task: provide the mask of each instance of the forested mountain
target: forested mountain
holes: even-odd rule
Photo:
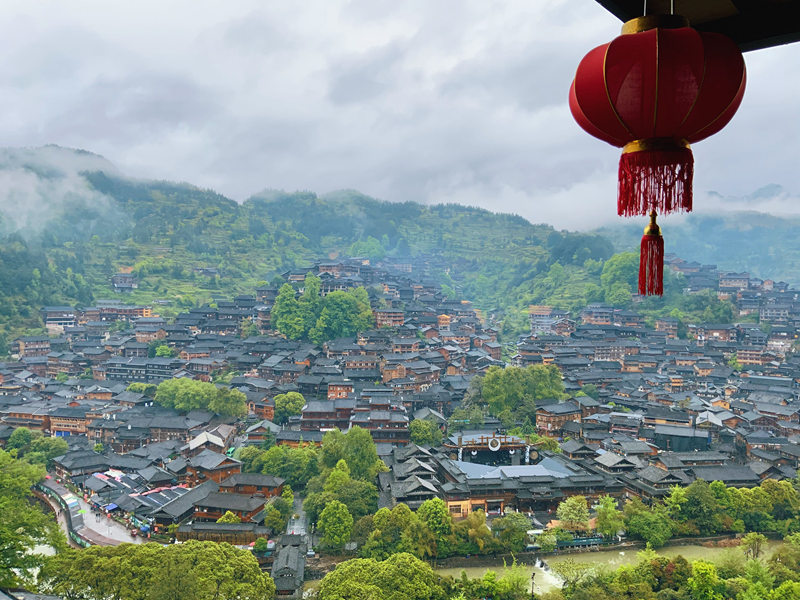
[[[502,316],[508,334],[525,329],[527,304],[546,303],[573,310],[593,301],[629,304],[636,277],[636,255],[624,254],[611,258],[615,249],[608,237],[596,234],[557,231],[547,225],[535,225],[518,216],[450,204],[385,203],[351,190],[320,196],[310,192],[263,191],[240,204],[213,191],[182,183],[136,180],[124,176],[102,157],[83,151],[50,146],[36,149],[5,149],[0,154],[0,331],[6,338],[41,325],[37,314],[41,305],[63,303],[87,305],[102,297],[137,302],[159,302],[158,312],[166,314],[216,298],[245,292],[285,271],[324,256],[359,255],[378,261],[385,256],[431,256],[431,273],[450,294],[471,300],[489,315]],[[666,300],[647,300],[645,310],[696,310],[675,295],[680,287],[669,281]],[[131,271],[139,278],[139,288],[131,294],[116,296],[109,285],[112,274]],[[639,238],[619,236],[617,250],[633,249]],[[709,260],[688,248],[682,254],[691,259]],[[679,252],[678,237],[675,233],[670,246]],[[723,254],[714,262],[728,264]]]
[[[720,214],[692,213],[681,218],[678,222],[662,224],[662,230],[665,237],[666,251],[687,259],[707,264],[717,264],[721,270],[746,271],[759,277],[785,281],[794,284],[800,283],[800,238],[797,234],[800,223],[800,217],[777,216],[760,212],[724,212]],[[614,227],[603,228],[597,232],[613,240],[618,250],[628,249],[637,244],[642,234],[643,223],[626,220],[624,224]]]

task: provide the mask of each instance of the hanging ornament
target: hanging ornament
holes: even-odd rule
[[[746,79],[744,60],[735,42],[720,34],[699,32],[689,27],[688,19],[675,15],[649,15],[624,23],[620,37],[590,51],[580,63],[570,89],[569,98],[570,109],[577,123],[590,134],[622,149],[618,175],[617,211],[620,216],[646,215],[654,211],[664,214],[692,210],[693,156],[689,145],[718,132],[730,121],[741,103]],[[661,243],[663,257],[663,238],[649,235],[645,248],[656,250]],[[639,270],[648,276],[657,277],[659,270],[647,265]],[[645,290],[660,290],[663,284],[651,285],[640,280],[639,287]]]
[[[687,19],[674,15],[649,15],[624,23],[621,35],[611,42],[591,50],[580,63],[570,89],[569,103],[574,119],[591,135],[623,149],[619,170],[618,215],[646,215],[653,209],[662,214],[679,211],[691,211],[693,159],[689,145],[720,131],[731,119],[740,105],[745,87],[745,67],[742,55],[733,41],[722,34],[699,32],[689,27]]]
[[[640,247],[640,256],[638,290],[640,295],[663,295],[663,273],[664,241],[659,227],[656,222],[656,212],[652,211],[650,215],[650,224],[645,228]]]

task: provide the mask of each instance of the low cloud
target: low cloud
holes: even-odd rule
[[[0,70],[0,137],[7,145],[28,146],[51,143],[88,149],[106,156],[130,176],[188,181],[241,200],[263,188],[330,190],[352,188],[389,201],[458,202],[516,214],[560,227],[589,228],[616,221],[614,206],[617,151],[584,134],[570,118],[565,96],[576,65],[589,49],[618,35],[620,23],[595,2],[550,1],[490,3],[480,0],[454,1],[312,0],[300,3],[182,1],[123,5],[96,1],[76,6],[17,4],[0,18],[0,30],[9,59]],[[742,108],[725,131],[695,147],[697,199],[710,189],[725,197],[740,197],[771,182],[783,185],[790,199],[800,188],[796,157],[800,152],[799,77],[787,77],[786,66],[796,63],[796,46],[748,53],[749,87]],[[0,184],[26,190],[32,182],[19,176]],[[696,207],[725,206],[711,197]]]

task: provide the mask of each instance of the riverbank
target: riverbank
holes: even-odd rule
[[[543,556],[547,565],[552,566],[568,559],[581,563],[612,570],[636,562],[638,553],[644,546],[635,542],[629,545],[595,551],[562,553]],[[440,575],[460,578],[463,570],[471,578],[480,578],[489,570],[502,574],[505,565],[511,565],[513,559],[506,557],[481,557],[459,558],[454,557],[437,563],[448,563],[447,566],[433,566]],[[690,561],[700,559],[714,561],[730,551],[730,547],[709,545],[716,540],[731,539],[731,536],[718,536],[714,538],[691,539],[692,543],[673,543],[658,549],[658,554],[671,558],[680,555]],[[532,553],[522,553],[515,556],[518,565],[522,565],[534,585],[533,591],[539,594],[561,587],[561,582],[549,569],[534,566],[537,557]],[[783,542],[778,540],[769,540],[763,550],[765,558],[770,557]],[[460,564],[450,564],[460,560]]]

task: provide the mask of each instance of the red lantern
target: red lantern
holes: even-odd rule
[[[623,149],[619,167],[618,215],[646,215],[654,211],[665,213],[692,210],[693,158],[689,144],[699,141],[719,131],[730,121],[741,102],[745,87],[745,69],[743,57],[734,42],[721,34],[699,32],[689,27],[686,18],[670,15],[650,15],[624,23],[621,36],[589,52],[580,63],[570,89],[569,100],[571,112],[579,125],[591,135]],[[640,280],[640,293],[661,293],[660,276],[657,285],[646,285]],[[653,217],[647,238],[661,238],[651,233],[658,230]]]

